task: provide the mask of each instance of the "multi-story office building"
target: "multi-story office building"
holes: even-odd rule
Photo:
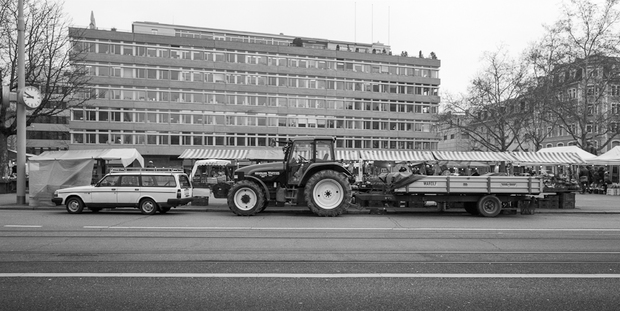
[[[435,150],[439,140],[434,128],[434,121],[437,114],[440,60],[392,55],[389,46],[280,35],[171,25],[148,22],[134,22],[132,32],[109,30],[72,28],[69,33],[76,41],[76,49],[87,54],[79,64],[88,69],[92,91],[83,95],[91,98],[85,107],[71,110],[69,123],[70,135],[69,149],[101,149],[111,145],[135,148],[146,158],[162,165],[179,164],[179,155],[190,149],[228,151],[217,153],[201,152],[200,157],[234,158],[239,151],[269,148],[270,141],[301,135],[327,135],[337,137],[338,149]]]

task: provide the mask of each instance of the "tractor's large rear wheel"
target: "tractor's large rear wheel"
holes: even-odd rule
[[[262,189],[254,182],[243,180],[233,185],[228,194],[227,202],[230,210],[237,215],[242,216],[252,216],[259,212],[264,208],[265,202],[265,197]]]
[[[351,199],[351,187],[345,176],[333,170],[324,170],[316,173],[307,181],[305,188],[305,199],[310,210],[315,214],[319,216],[337,216],[345,212]]]

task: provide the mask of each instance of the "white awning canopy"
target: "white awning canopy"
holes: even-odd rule
[[[187,149],[178,157],[185,159],[213,159],[211,158],[220,159],[247,159],[248,149],[211,149]]]
[[[616,146],[607,152],[597,157],[588,160],[587,162],[592,164],[599,165],[620,165],[620,146]]]
[[[365,160],[381,161],[408,162],[415,162],[434,161],[435,159],[431,151],[400,151],[378,150],[361,150],[360,153],[362,159]]]
[[[458,162],[473,163],[487,163],[508,162],[512,162],[516,160],[508,153],[502,152],[491,152],[469,151],[432,151],[433,155],[435,156],[438,161]]]
[[[49,151],[44,152],[37,156],[33,156],[28,159],[31,161],[40,161],[63,160],[95,159],[108,160],[119,160],[125,168],[137,160],[142,168],[144,165],[144,160],[141,154],[134,148],[120,148],[118,149],[102,149],[80,150]]]
[[[515,164],[520,165],[543,165],[566,164],[575,164],[577,165],[585,163],[583,159],[576,153],[572,152],[513,152],[512,154],[516,159]]]

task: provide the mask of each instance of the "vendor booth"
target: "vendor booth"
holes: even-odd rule
[[[30,157],[28,161],[29,173],[29,201],[31,206],[52,205],[51,199],[55,190],[62,188],[92,184],[95,164],[99,161],[101,165],[98,167],[105,167],[106,163],[113,165],[117,163],[124,167],[134,165],[144,167],[144,159],[136,149],[132,148],[124,149],[106,149],[84,150],[51,151],[45,152],[37,156]]]

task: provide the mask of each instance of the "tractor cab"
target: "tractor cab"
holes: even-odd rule
[[[308,137],[304,138],[296,138],[291,140],[285,148],[286,168],[286,174],[289,185],[299,185],[303,180],[304,176],[310,167],[315,166],[315,164],[323,162],[335,162],[334,147],[335,139],[331,137]]]

